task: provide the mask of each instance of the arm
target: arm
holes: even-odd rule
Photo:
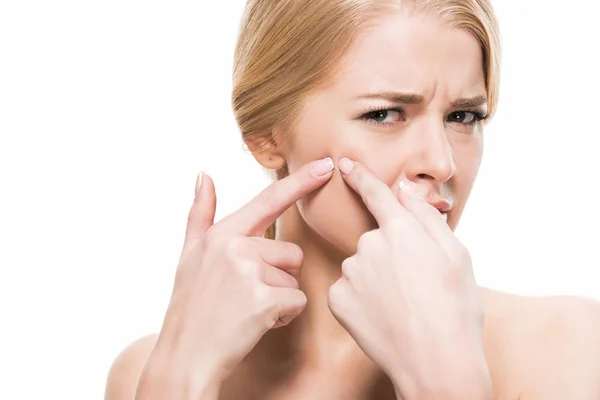
[[[216,195],[213,181],[207,174],[199,174],[196,180],[194,200],[189,213],[184,243],[177,269],[172,293],[158,338],[146,338],[131,345],[115,361],[109,374],[105,396],[106,400],[159,400],[216,399],[222,382],[255,346],[264,334],[272,328],[286,325],[302,312],[306,304],[306,295],[299,289],[298,276],[303,257],[301,249],[294,243],[262,239],[263,232],[282,214],[300,199],[324,185],[333,176],[333,161],[329,158],[308,163],[297,171],[269,186],[242,208],[215,224]],[[243,330],[243,335],[233,334]]]
[[[138,380],[146,362],[154,346],[156,339],[156,335],[150,335],[137,340],[122,351],[113,363],[108,374],[106,385],[105,396],[105,400],[133,400],[135,397]]]
[[[438,361],[427,375],[436,378],[420,382],[400,374],[393,374],[391,379],[395,389],[397,400],[419,400],[428,399],[451,400],[493,400],[493,394],[491,376],[484,356],[467,357],[467,351],[461,356],[452,357],[453,362],[442,365]],[[403,370],[398,368],[399,372]]]
[[[362,234],[358,242],[356,253],[342,262],[341,268],[342,276],[329,288],[328,305],[333,315],[355,340],[368,357],[390,377],[399,397],[405,400],[444,399],[490,400],[492,396],[490,373],[483,350],[484,305],[474,278],[470,254],[454,235],[439,211],[424,198],[417,183],[407,180],[401,181],[397,190],[392,190],[365,166],[347,159],[341,159],[337,165],[346,183],[359,195],[380,227]]]
[[[177,374],[178,368],[169,364],[170,357],[167,350],[161,351],[156,344],[157,335],[150,335],[137,340],[126,348],[115,360],[109,372],[106,385],[105,400],[156,400],[171,399],[218,400],[220,385],[218,379],[211,379],[212,375],[206,374],[195,379],[189,376]],[[157,352],[164,353],[156,356]]]

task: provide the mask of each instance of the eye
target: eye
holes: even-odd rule
[[[364,114],[363,118],[369,122],[378,125],[389,125],[402,120],[403,115],[402,110],[396,109],[382,109],[370,111]]]
[[[482,113],[477,112],[463,111],[457,111],[448,115],[448,121],[466,125],[472,125],[486,118]]]

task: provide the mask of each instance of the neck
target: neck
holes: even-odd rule
[[[268,333],[269,339],[264,350],[270,353],[274,352],[289,359],[290,356],[304,365],[329,365],[347,362],[348,357],[363,357],[355,342],[345,329],[338,323],[328,307],[328,290],[341,275],[341,263],[347,255],[342,254],[330,245],[304,222],[296,206],[293,206],[280,217],[277,228],[277,240],[295,243],[303,250],[304,258],[299,285],[307,298],[307,305],[304,311],[291,323],[286,327],[273,330]]]

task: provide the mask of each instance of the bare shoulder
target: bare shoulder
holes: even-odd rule
[[[600,302],[587,298],[572,296],[532,297],[511,295],[506,293],[494,292],[486,297],[491,304],[489,327],[492,332],[489,352],[499,370],[504,366],[504,371],[500,374],[513,388],[512,393],[519,393],[516,397],[522,400],[585,399],[600,398]]]
[[[141,338],[135,341],[128,346],[117,356],[110,369],[107,379],[105,395],[105,400],[130,400],[134,399],[139,376],[147,360],[155,345],[157,335],[153,334]]]

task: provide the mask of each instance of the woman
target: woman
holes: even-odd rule
[[[106,399],[524,399],[600,399],[600,313],[597,303],[570,297],[524,298],[480,288],[475,284],[469,254],[453,235],[475,179],[482,155],[483,127],[495,111],[498,97],[499,43],[496,20],[488,0],[387,1],[381,0],[257,0],[248,2],[235,57],[233,107],[245,142],[261,165],[276,172],[276,181],[239,211],[214,224],[216,199],[212,179],[200,173],[170,304],[160,334],[137,340],[116,359],[108,378]]]

